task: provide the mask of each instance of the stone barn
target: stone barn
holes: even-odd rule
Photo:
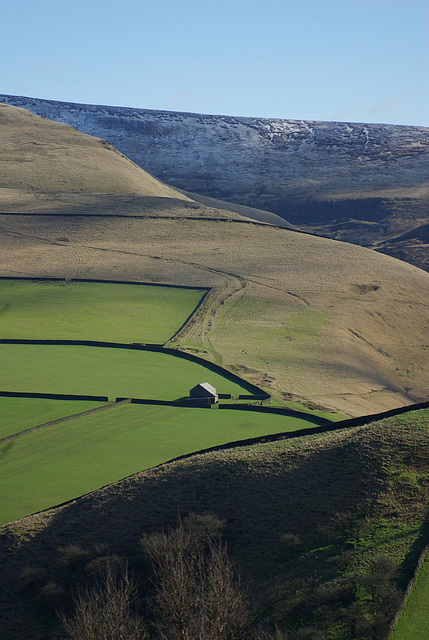
[[[200,383],[191,389],[189,395],[191,399],[200,400],[205,404],[209,405],[214,404],[218,402],[218,395],[215,387],[213,387],[209,382]]]

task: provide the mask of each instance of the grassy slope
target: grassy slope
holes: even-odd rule
[[[138,564],[140,555],[138,540],[142,532],[150,532],[175,521],[178,513],[212,511],[225,521],[228,547],[256,601],[285,628],[310,624],[326,631],[327,637],[344,640],[350,637],[343,615],[349,604],[336,600],[348,593],[346,586],[357,582],[363,586],[355,593],[356,605],[371,619],[380,602],[371,598],[374,560],[381,555],[390,557],[400,566],[397,585],[403,590],[418,555],[427,542],[425,523],[427,478],[429,473],[429,411],[425,410],[340,432],[195,456],[138,474],[68,505],[3,527],[1,531],[0,559],[4,568],[5,597],[3,631],[14,629],[14,638],[37,638],[37,626],[43,623],[43,606],[48,606],[46,585],[53,582],[60,593],[81,578],[85,564],[102,552],[100,545],[108,545],[112,552],[128,556],[144,580],[144,568]],[[61,548],[74,544],[82,553],[64,567]],[[294,552],[285,547],[281,536],[286,533],[296,534],[303,544]],[[28,565],[40,577],[24,588],[24,574]],[[22,621],[27,617],[31,621],[33,635],[28,635]]]
[[[72,191],[98,193],[114,193],[169,197],[187,199],[179,193],[162,183],[139,168],[107,142],[81,133],[68,125],[55,123],[35,115],[23,109],[0,104],[0,188],[45,191]]]
[[[133,473],[150,468],[181,455],[236,440],[303,428],[311,428],[312,424],[303,419],[278,415],[225,410],[211,411],[205,409],[126,405],[104,412],[95,414],[33,432],[0,447],[2,462],[0,473],[0,492],[2,496],[0,511],[0,522],[4,523],[52,506],[118,480]]]
[[[428,611],[429,589],[429,559],[426,559],[420,571],[416,585],[409,599],[402,615],[395,628],[394,632],[391,637],[391,640],[426,640],[429,636],[429,618]]]
[[[39,399],[27,398],[0,397],[0,413],[1,417],[0,428],[0,439],[30,428],[52,421],[99,407],[100,403],[88,401],[62,401],[40,398]]]
[[[179,219],[79,218],[10,216],[8,222],[3,217],[1,273],[11,275],[28,274],[58,277],[109,278],[139,280],[216,288],[191,329],[179,342],[206,352],[206,356],[232,368],[237,367],[247,379],[278,394],[289,393],[343,413],[362,415],[426,399],[429,364],[426,349],[426,324],[429,313],[429,275],[410,266],[362,248],[267,226]],[[318,317],[311,336],[308,332],[308,316]],[[260,316],[249,317],[246,308],[262,309]],[[59,245],[55,238],[66,236],[70,242]],[[296,324],[299,318],[305,321],[301,332]]]
[[[178,330],[199,303],[204,292],[196,290],[105,283],[5,280],[0,280],[0,338],[29,339],[72,339],[124,342],[164,343]]]
[[[279,216],[270,212],[238,204],[204,196],[200,194],[192,193],[183,190],[179,190],[185,195],[200,203],[220,209],[225,209],[229,211],[235,211],[249,218],[262,222],[266,222],[273,225],[297,230],[297,228]]]

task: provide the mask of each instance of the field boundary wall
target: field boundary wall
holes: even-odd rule
[[[333,424],[326,418],[293,410],[286,407],[275,407],[256,405],[245,405],[224,403],[218,405],[218,410],[224,410],[224,409],[245,411],[274,414],[305,419],[306,421],[311,422],[320,426],[330,426]],[[314,429],[310,429],[311,432],[314,432]],[[262,398],[258,398],[259,401]]]
[[[79,395],[75,394],[60,394],[50,393],[28,392],[0,391],[0,397],[34,398],[50,399],[59,400],[70,400],[104,402],[108,402],[108,397],[106,396]]]
[[[135,281],[128,281],[104,279],[67,278],[51,277],[37,277],[15,276],[1,276],[0,280],[14,280],[40,282],[62,282],[66,284],[73,282],[84,282],[106,284],[137,285],[156,287],[159,287],[179,289],[200,290],[209,292],[211,288],[202,286],[179,285],[164,283],[159,283]]]
[[[364,426],[385,418],[392,417],[420,409],[429,408],[429,402],[425,402],[406,406],[380,413],[348,419],[311,428],[306,428],[293,431],[254,437],[249,439],[234,441],[194,452],[180,456],[164,463],[166,464],[191,457],[197,455],[239,447],[248,446],[273,442],[305,436],[317,434],[327,433],[343,429]],[[248,406],[244,408],[243,405],[235,405],[235,409],[250,410],[256,410]],[[311,414],[299,413],[298,416],[304,418],[312,418]],[[259,410],[264,410],[264,407],[255,407]],[[271,409],[277,412],[280,407]],[[226,405],[219,405],[219,408]],[[269,406],[266,410],[270,411]]]
[[[163,406],[175,406],[182,407],[181,401],[175,401],[161,400],[141,398],[128,398],[129,403],[134,404],[154,405]],[[114,401],[117,403],[123,402],[128,399],[123,397],[119,397]]]
[[[429,553],[429,544],[427,544],[419,556],[414,571],[413,575],[411,579],[408,583],[407,587],[402,597],[401,603],[392,620],[390,624],[389,638],[391,637],[399,620],[402,615],[410,597],[416,585],[419,575],[421,569]]]
[[[161,216],[140,214],[142,215],[130,214],[125,213],[120,216],[121,218],[167,220],[186,220],[203,222],[207,222],[245,224],[267,227],[268,226],[283,230],[310,235],[314,235],[309,232],[295,228],[291,228],[277,224],[273,224],[262,220],[253,219],[249,217],[243,220],[218,217],[208,217],[186,216],[182,215],[178,217],[171,215],[167,215]],[[104,218],[118,218],[118,214],[92,213],[88,214],[82,213],[77,214],[72,212],[68,213],[64,212],[59,213],[54,211],[52,212],[7,212],[1,211],[0,216],[20,216],[27,217],[31,216],[44,217],[52,216],[61,217],[76,217],[76,216]],[[184,203],[184,200],[175,199],[176,202]],[[163,200],[171,200],[168,198],[163,198]],[[184,207],[187,208],[195,208],[191,207]]]
[[[205,304],[212,289],[211,288],[207,288],[204,293],[199,302],[179,328],[164,344],[168,344],[177,340],[180,334],[191,321],[195,318],[202,308],[204,304]]]

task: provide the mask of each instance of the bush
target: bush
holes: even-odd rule
[[[37,598],[39,605],[53,611],[59,607],[62,603],[64,599],[65,593],[63,588],[55,582],[51,581],[46,584],[41,588]]]
[[[27,565],[22,570],[19,575],[17,579],[17,587],[19,591],[35,586],[39,584],[45,580],[46,576],[46,570],[44,569]]]
[[[85,569],[89,575],[95,578],[106,574],[106,572],[111,571],[115,573],[120,573],[126,565],[125,560],[116,554],[106,555],[95,558],[88,563],[85,567]]]
[[[69,545],[65,547],[59,547],[58,550],[59,556],[60,556],[58,561],[60,565],[65,566],[75,566],[88,558],[89,552],[83,549],[77,545]]]
[[[291,533],[286,533],[281,536],[281,541],[285,548],[293,550],[303,545],[300,538],[298,535]]]

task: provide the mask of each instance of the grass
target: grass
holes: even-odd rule
[[[429,636],[429,617],[428,612],[429,590],[429,560],[427,557],[419,573],[418,580],[392,635],[390,640],[426,640]]]
[[[300,306],[297,303],[291,312],[280,305],[261,299],[257,299],[242,295],[235,305],[225,313],[217,329],[223,328],[226,323],[246,328],[246,337],[249,336],[245,347],[254,349],[256,345],[264,347],[264,341],[270,343],[276,340],[295,340],[312,341],[320,338],[320,333],[327,320],[326,314],[316,310]],[[263,334],[260,333],[263,326]]]
[[[0,439],[38,425],[95,408],[101,406],[101,403],[86,401],[63,401],[42,398],[38,399],[26,398],[0,397]]]
[[[181,327],[205,294],[203,290],[143,285],[132,285],[112,283],[18,280],[0,280],[0,338],[31,339],[73,339],[126,342],[164,343]]]
[[[44,345],[0,344],[0,390],[8,391],[95,395],[106,395],[111,401],[118,397],[146,398],[171,401],[188,395],[191,388],[200,382],[208,381],[215,386],[220,393],[230,393],[234,395],[248,392],[244,382],[241,386],[208,369],[203,365],[172,356],[165,353],[123,349],[68,345]]]
[[[305,419],[247,412],[136,405],[125,405],[106,412],[94,414],[28,434],[1,446],[2,462],[0,473],[0,492],[3,498],[0,510],[0,522],[4,523],[52,506],[142,470],[150,468],[175,457],[205,448],[237,440],[285,431],[290,431],[311,426]]]
[[[308,378],[306,371],[309,363],[317,363],[325,358],[325,345],[326,331],[331,324],[327,313],[316,309],[303,306],[302,302],[293,296],[287,301],[270,300],[247,290],[245,294],[229,305],[225,304],[221,308],[206,340],[201,343],[208,351],[212,346],[222,357],[222,364],[234,370],[237,374],[252,380],[256,384],[266,389],[273,395],[279,390],[275,377],[274,371],[281,371],[286,381],[283,390],[294,388],[296,379],[304,381]]]

